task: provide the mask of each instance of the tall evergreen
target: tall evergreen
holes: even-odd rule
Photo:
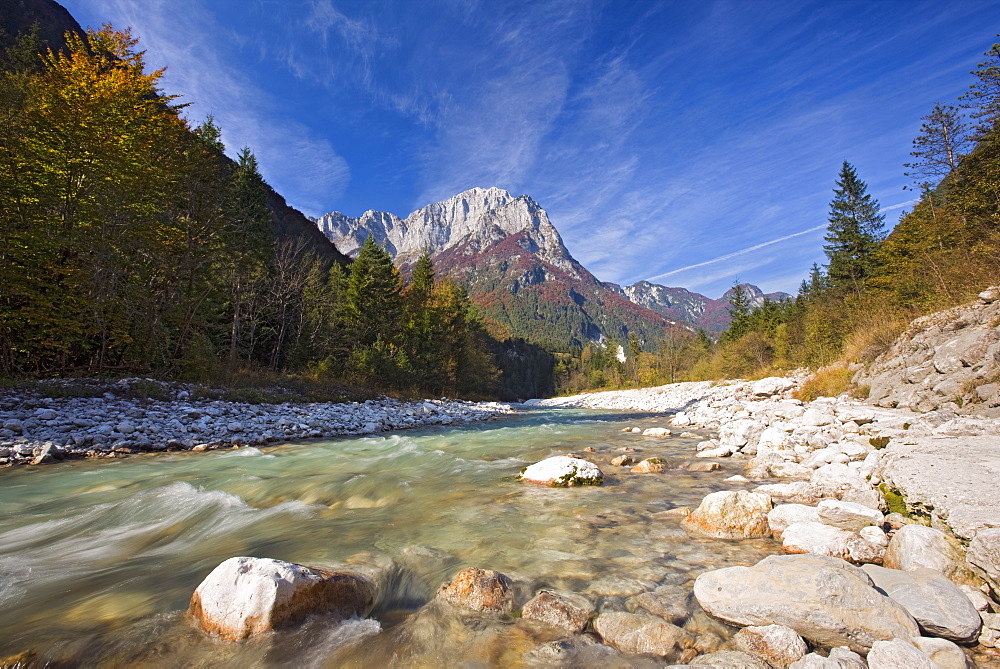
[[[995,43],[985,53],[988,59],[978,64],[977,69],[971,72],[978,79],[961,98],[965,107],[970,109],[970,116],[979,120],[975,129],[979,139],[990,131],[1000,119],[1000,44]]]
[[[372,236],[368,236],[351,266],[345,294],[349,312],[349,318],[355,342],[362,346],[369,346],[380,340],[385,343],[393,342],[399,337],[402,312],[402,286],[399,273],[388,253],[377,244]]]
[[[737,280],[730,292],[728,310],[731,317],[730,325],[728,329],[724,334],[724,338],[728,341],[732,341],[738,339],[746,332],[748,323],[748,318],[752,310],[751,300],[744,289],[742,284]]]
[[[874,253],[883,236],[884,216],[879,213],[879,203],[867,191],[867,184],[859,179],[855,168],[845,160],[834,190],[834,198],[830,203],[829,224],[824,249],[829,261],[827,268],[827,279],[832,288],[859,292],[863,289],[865,282],[874,272],[876,268]]]

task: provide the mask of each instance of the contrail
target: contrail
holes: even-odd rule
[[[829,224],[824,224],[761,243],[739,250],[705,261],[687,266],[651,277],[645,280],[651,282],[660,279],[692,269],[727,260],[737,256],[816,231],[827,228]],[[916,203],[919,200],[913,200],[879,209],[880,213],[897,209]]]

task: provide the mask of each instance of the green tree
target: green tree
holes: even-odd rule
[[[970,117],[980,120],[975,128],[977,138],[981,138],[994,128],[1000,117],[1000,44],[995,43],[983,54],[988,57],[985,61],[978,63],[977,68],[970,72],[977,77],[977,81],[970,86],[970,90],[960,97],[965,107],[971,110]]]
[[[731,319],[729,327],[723,337],[726,341],[737,340],[746,333],[749,325],[748,321],[752,308],[751,299],[741,283],[737,280],[730,292],[728,309]]]
[[[399,380],[399,371],[410,366],[398,346],[403,332],[401,325],[403,313],[402,286],[399,273],[388,253],[377,245],[373,237],[368,236],[351,265],[345,292],[346,325],[351,344],[351,366],[355,374],[367,375],[383,384],[394,383]]]
[[[858,292],[864,288],[865,282],[876,270],[874,252],[883,236],[884,216],[879,213],[879,203],[867,191],[867,185],[859,179],[855,168],[844,160],[834,191],[834,198],[830,203],[829,224],[825,240],[824,250],[829,261],[827,268],[827,278],[833,288]]]

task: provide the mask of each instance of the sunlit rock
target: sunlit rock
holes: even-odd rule
[[[519,476],[520,480],[548,485],[554,487],[564,487],[598,485],[603,483],[603,474],[596,464],[583,459],[569,456],[554,456],[529,466]]]
[[[698,508],[682,520],[682,527],[695,534],[714,538],[733,539],[757,538],[767,536],[770,532],[766,515],[772,508],[771,498],[765,494],[742,491],[721,491],[705,496]]]
[[[441,585],[436,596],[454,605],[478,611],[509,612],[513,606],[513,597],[510,579],[502,573],[473,567],[462,569],[450,582]]]
[[[239,640],[293,623],[312,613],[331,614],[342,618],[368,615],[374,602],[375,586],[370,580],[356,574],[328,572],[274,559],[243,557],[235,557],[227,560],[214,569],[197,588],[190,601],[189,611],[202,629],[228,640]]]

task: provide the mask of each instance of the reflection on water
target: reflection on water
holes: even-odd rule
[[[577,410],[533,410],[527,414],[488,424],[200,454],[171,454],[108,461],[71,463],[0,472],[0,658],[30,649],[55,662],[141,666],[437,666],[442,663],[481,666],[558,663],[613,666],[604,647],[577,639],[568,643],[550,628],[515,618],[488,620],[450,615],[426,604],[438,586],[465,565],[499,570],[514,578],[520,606],[541,587],[583,592],[601,608],[626,610],[628,597],[666,585],[689,587],[699,572],[724,565],[752,563],[779,547],[772,541],[730,542],[689,538],[669,509],[695,505],[741,465],[724,461],[722,472],[698,473],[673,469],[664,474],[633,475],[609,463],[625,446],[678,463],[694,458],[694,438],[653,439],[621,432],[623,425],[662,426],[664,420]],[[296,628],[240,644],[222,644],[196,631],[182,613],[194,588],[219,562],[236,555],[271,557],[317,566],[348,562],[378,566],[387,577],[374,619],[334,626],[317,617]],[[515,481],[522,467],[550,455],[584,451],[606,474],[605,486],[552,490]]]

